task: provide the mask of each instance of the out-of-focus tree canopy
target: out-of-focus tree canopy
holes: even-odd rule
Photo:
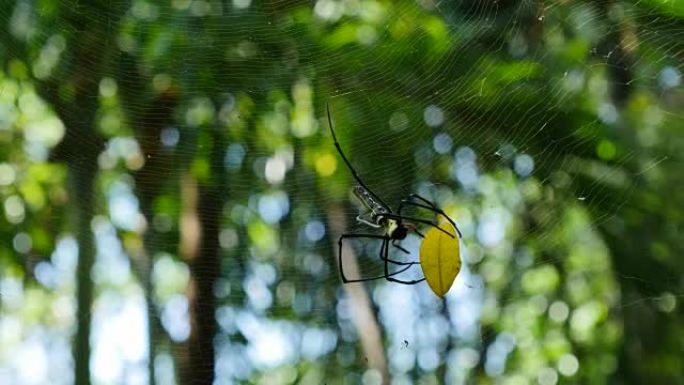
[[[443,384],[683,384],[684,358],[684,203],[682,163],[684,150],[684,4],[680,1],[432,1],[324,0],[312,1],[15,1],[2,2],[0,21],[0,383],[23,384]],[[435,296],[425,282],[409,286],[381,280],[343,285],[339,272],[338,237],[343,233],[383,233],[355,219],[364,210],[350,191],[356,182],[334,146],[325,114],[329,104],[339,143],[365,182],[395,210],[401,199],[415,192],[441,206],[461,229],[462,270],[444,300]],[[357,279],[383,273],[377,243],[349,240],[343,263]],[[398,257],[417,261],[422,238],[412,234],[401,243],[411,254]]]

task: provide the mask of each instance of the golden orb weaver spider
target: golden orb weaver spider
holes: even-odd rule
[[[357,198],[369,211],[370,217],[366,219],[359,214],[356,219],[360,223],[376,229],[384,229],[384,234],[362,233],[343,233],[338,240],[338,257],[340,273],[343,283],[361,282],[382,279],[408,285],[412,285],[424,281],[425,277],[412,280],[404,280],[393,277],[406,271],[412,266],[421,263],[417,261],[411,262],[398,261],[389,258],[389,249],[390,245],[407,254],[411,253],[399,244],[411,231],[424,238],[423,234],[419,231],[414,223],[421,223],[438,229],[453,239],[454,235],[443,229],[437,224],[428,220],[402,215],[402,210],[408,206],[412,206],[428,210],[447,219],[456,231],[460,240],[462,235],[455,223],[445,212],[430,201],[416,194],[411,194],[399,202],[396,213],[376,194],[365,184],[344,153],[338,141],[333,127],[329,104],[326,103],[327,116],[328,122],[335,147],[357,183],[352,191]],[[378,239],[382,240],[379,256],[384,263],[384,274],[372,277],[352,279],[346,277],[343,269],[342,254],[343,239],[361,239],[359,238]],[[389,265],[403,266],[396,271],[390,272]]]

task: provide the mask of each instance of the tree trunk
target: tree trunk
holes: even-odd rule
[[[198,186],[191,176],[186,177],[183,183],[184,208],[182,218],[181,253],[189,262],[191,274],[188,296],[190,313],[191,333],[187,345],[182,349],[180,377],[183,384],[213,385],[215,375],[215,351],[214,340],[218,330],[216,316],[217,302],[214,289],[221,270],[219,237],[222,209],[226,197],[223,167],[223,156],[224,144],[220,133],[214,129],[210,161],[211,175]]]
[[[78,258],[76,276],[77,284],[76,288],[77,306],[76,312],[77,328],[73,348],[75,367],[75,385],[90,385],[90,372],[89,368],[91,351],[90,347],[91,315],[94,289],[91,274],[95,259],[96,250],[91,226],[91,222],[94,212],[94,190],[98,167],[97,159],[102,147],[102,139],[94,132],[93,125],[97,103],[86,102],[80,105],[84,111],[81,115],[82,121],[71,118],[70,109],[58,111],[66,127],[65,138],[55,149],[51,155],[51,160],[66,163],[69,173],[70,191],[75,209],[78,250]],[[89,96],[85,91],[82,97],[92,100],[98,100]]]
[[[77,224],[78,259],[77,268],[77,307],[76,311],[77,323],[77,329],[74,344],[75,378],[75,385],[90,385],[90,374],[89,370],[90,358],[91,308],[93,300],[93,283],[90,278],[95,259],[95,249],[93,236],[90,225],[93,214],[93,191],[96,169],[87,166],[81,169],[78,165],[70,164],[69,169],[76,206]],[[91,164],[97,164],[95,158]]]
[[[162,147],[160,138],[162,130],[173,121],[172,116],[180,96],[174,88],[169,88],[155,97],[147,106],[141,118],[136,121],[134,112],[130,114],[132,122],[136,132],[136,137],[145,158],[145,166],[135,174],[136,192],[140,202],[140,209],[147,222],[147,227],[142,235],[143,239],[143,248],[136,257],[140,273],[138,278],[141,282],[145,293],[148,336],[148,385],[156,385],[154,364],[158,343],[163,330],[158,319],[154,298],[154,287],[151,276],[156,249],[153,242],[154,232],[152,225],[154,214],[152,207],[154,200],[161,192],[170,180],[164,174],[167,170],[172,169],[173,159],[173,153]],[[143,88],[141,84],[136,84],[139,88]]]
[[[369,297],[362,283],[349,283],[342,286],[350,301],[354,324],[360,337],[362,348],[369,367],[378,371],[382,377],[382,385],[388,385],[390,381],[381,330],[379,325]],[[337,240],[344,231],[346,227],[343,210],[339,205],[334,205],[329,209],[328,220],[334,242],[334,257],[338,258]],[[357,260],[352,248],[343,245],[344,262],[344,269],[348,276],[360,276]]]
[[[444,332],[447,336],[447,343],[444,349],[443,354],[443,363],[437,368],[436,372],[438,380],[439,381],[444,384],[450,383],[448,375],[449,375],[448,368],[449,370],[449,355],[454,347],[453,341],[454,337],[451,335],[452,327],[452,322],[450,313],[449,308],[448,300],[444,297],[442,300],[442,314],[446,319],[448,327]]]
[[[81,83],[82,88],[77,90],[75,99],[83,102],[68,105],[60,103],[51,91],[55,88],[42,88],[47,92],[41,95],[56,107],[57,112],[66,127],[65,136],[61,143],[52,152],[50,160],[65,163],[69,171],[70,195],[75,208],[78,249],[78,258],[76,275],[77,285],[76,289],[77,305],[76,313],[77,327],[73,348],[75,367],[75,385],[90,385],[90,355],[91,311],[94,287],[91,277],[96,251],[91,226],[91,222],[94,212],[94,190],[98,167],[98,157],[103,147],[103,142],[94,129],[95,115],[97,108],[97,81]]]

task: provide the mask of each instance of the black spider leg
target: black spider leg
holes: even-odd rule
[[[385,251],[390,238],[384,235],[370,234],[365,234],[361,233],[359,234],[347,233],[340,236],[338,240],[338,257],[340,274],[344,283],[348,283],[370,281],[380,279],[387,279],[392,276],[402,273],[407,270],[412,266],[421,262],[402,262],[389,259]],[[342,241],[347,238],[367,238],[382,239],[383,242],[380,251],[380,259],[385,262],[385,270],[386,274],[374,277],[354,279],[347,279],[344,273],[342,259]],[[406,266],[388,275],[388,264],[391,263],[402,266]]]
[[[327,117],[329,125],[330,130],[333,138],[334,144],[337,150],[350,171],[357,182],[372,195],[376,199],[390,212],[391,212],[390,206],[388,205],[376,194],[363,182],[360,176],[353,167],[350,162],[347,158],[342,150],[340,145],[337,139],[333,126],[329,106],[326,102]]]
[[[411,254],[410,253],[408,250],[401,246],[396,243],[398,241],[396,240],[392,240],[391,243],[392,246],[398,249],[407,254]]]
[[[422,238],[424,238],[424,234],[421,233],[421,232],[414,228],[413,230],[412,228],[412,231],[419,235]]]
[[[398,244],[396,243],[400,241],[397,239],[395,239],[391,241],[391,245],[396,248],[402,251],[407,254],[410,254],[410,252],[406,249]],[[422,238],[424,238],[424,236],[422,233],[415,229],[411,230],[413,231],[417,234]]]
[[[396,214],[388,213],[378,213],[377,216],[380,217],[386,217],[391,219],[406,220],[410,222],[414,222],[426,224],[434,227],[453,238],[456,236],[443,229],[433,222],[428,220],[412,217],[404,216]]]
[[[420,279],[408,281],[394,278],[392,277],[397,274],[389,274],[388,254],[389,250],[389,242],[385,241],[383,245],[384,247],[383,251],[385,255],[385,275],[387,280],[393,282],[399,283],[407,285],[411,285],[419,283],[427,279],[424,277]]]
[[[452,225],[458,233],[459,238],[462,238],[462,234],[460,230],[456,224],[444,211],[428,200],[416,194],[410,194],[409,196],[401,201],[396,212],[400,215],[404,205],[411,205],[423,208],[434,212],[441,215],[447,219]],[[426,203],[427,205],[411,201],[411,199],[417,199],[422,201]]]

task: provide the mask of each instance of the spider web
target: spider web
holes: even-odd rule
[[[325,104],[329,102],[339,142],[363,180],[392,207],[413,192],[440,205],[462,230],[462,269],[445,301],[438,300],[425,283],[409,287],[380,280],[363,286],[377,315],[390,374],[399,384],[446,378],[455,385],[489,377],[551,385],[565,378],[608,378],[616,369],[612,354],[626,337],[619,317],[630,316],[632,308],[666,314],[672,312],[684,291],[672,271],[663,276],[639,275],[615,263],[610,245],[627,229],[639,228],[629,219],[663,180],[681,161],[670,126],[681,125],[681,18],[675,18],[679,3],[643,2],[632,3],[468,2],[383,2],[321,0],[311,4],[181,1],[164,4],[111,2],[89,20],[102,31],[118,28],[102,46],[139,57],[155,91],[179,89],[183,96],[174,121],[161,130],[160,140],[176,161],[156,170],[152,180],[163,180],[208,166],[197,158],[212,147],[211,124],[228,127],[222,155],[226,190],[207,194],[212,198],[226,197],[221,206],[208,209],[221,213],[221,271],[215,290],[219,300],[216,374],[220,384],[258,380],[284,383],[300,376],[315,384],[338,375],[348,383],[375,383],[378,372],[358,365],[362,352],[352,296],[341,284],[337,268],[336,236],[341,232],[374,232],[354,219],[361,211],[350,192],[355,183],[333,146],[325,118]],[[161,200],[154,218],[143,218],[133,174],[145,161],[142,146],[124,121],[144,118],[144,99],[134,99],[130,107],[119,105],[126,82],[115,83],[111,68],[93,66],[83,76],[99,81],[102,103],[98,127],[108,140],[101,154],[94,230],[98,251],[93,277],[97,292],[93,314],[93,377],[97,383],[146,383],[145,297],[137,276],[143,273],[126,245],[127,233],[140,233],[145,221],[159,236],[151,241],[156,319],[165,335],[155,363],[158,383],[171,383],[178,355],[168,346],[187,340],[190,329],[185,292],[191,275],[178,247],[183,196]],[[39,383],[47,379],[47,369],[30,372],[21,362],[50,362],[51,379],[70,384],[69,340],[72,336],[73,306],[76,243],[73,235],[65,234],[34,275],[58,306],[57,324],[17,326],[20,303],[31,300],[19,279],[3,278],[4,336],[17,329],[23,340],[4,344],[20,349],[16,360],[3,352],[0,378],[10,383]],[[70,21],[57,15],[50,30],[43,25],[50,13],[20,2],[0,12],[14,35],[29,35],[43,47],[31,70],[36,78],[49,74],[72,31]],[[36,132],[8,112],[2,123],[22,133],[24,164],[42,164],[58,140]],[[6,110],[36,96],[9,65],[1,96]],[[358,273],[372,275],[383,269],[375,251],[356,250]],[[34,127],[56,127],[50,106],[41,105],[40,119],[22,109]],[[413,235],[402,243],[416,260],[420,240]],[[19,193],[2,192],[8,218]],[[26,232],[17,232],[13,247],[19,254],[26,247]],[[7,45],[3,56],[19,55],[19,45]],[[130,330],[126,345],[114,331]],[[653,258],[639,250],[634,259]],[[313,363],[309,372],[296,366]],[[82,137],[83,147],[96,144]],[[421,275],[414,267],[408,277]]]

